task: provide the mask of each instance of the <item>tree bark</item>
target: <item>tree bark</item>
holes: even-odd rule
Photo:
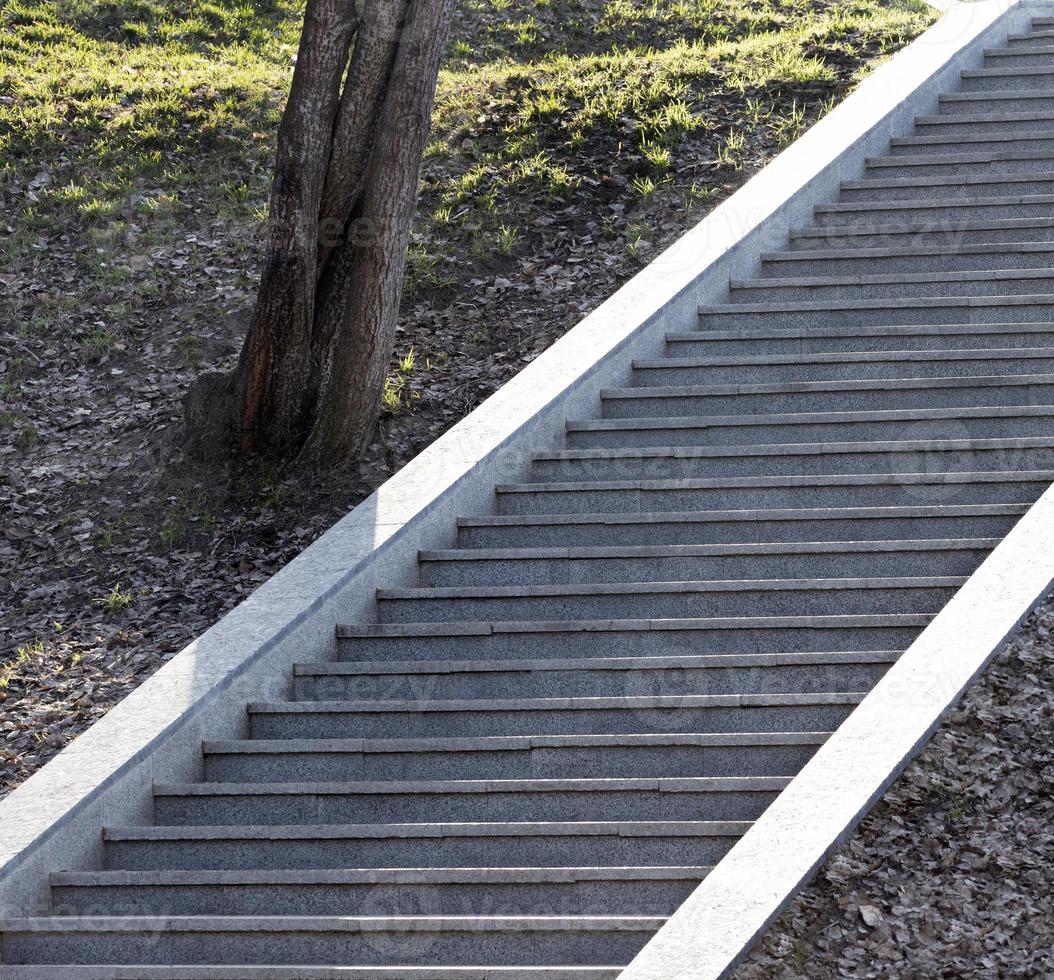
[[[398,316],[409,231],[416,205],[420,165],[429,130],[437,75],[455,0],[367,0],[360,21],[355,15],[355,0],[309,0],[287,108],[280,125],[266,249],[257,298],[237,368],[231,376],[208,375],[197,380],[185,400],[188,429],[199,450],[212,453],[220,440],[244,456],[285,456],[316,465],[334,465],[360,450],[372,436]]]
[[[362,193],[363,205],[338,252],[332,274],[327,277],[316,320],[315,347],[319,393],[315,423],[302,455],[317,465],[359,451],[371,436],[376,420],[380,395],[392,349],[403,282],[409,230],[416,205],[420,165],[429,131],[436,82],[446,31],[457,0],[413,0],[392,72]]]

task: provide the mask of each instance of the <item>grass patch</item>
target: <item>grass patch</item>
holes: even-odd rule
[[[656,194],[677,187],[687,209],[710,204],[716,188],[756,161],[758,140],[790,142],[856,80],[859,68],[900,47],[935,18],[919,0],[558,0],[516,5],[508,0],[462,0],[439,83],[433,135],[423,169],[422,200],[409,253],[407,296],[440,295],[467,279],[466,266],[503,268],[530,249],[536,219],[573,207],[606,221],[610,202],[646,209]],[[109,316],[75,336],[84,362],[100,362],[115,352],[126,312],[156,302],[163,274],[194,272],[173,260],[159,272],[151,256],[180,245],[205,222],[214,237],[229,243],[230,261],[249,267],[245,296],[251,299],[254,240],[265,214],[276,129],[291,73],[303,11],[299,0],[10,0],[0,11],[0,184],[12,229],[0,244],[4,260],[15,261],[52,247],[77,256],[80,297],[90,296]],[[52,334],[51,320],[68,320],[69,304],[63,296],[33,311],[39,336]],[[192,337],[182,354],[191,365],[200,359]],[[603,227],[635,248],[624,227]],[[407,400],[390,387],[387,407]]]

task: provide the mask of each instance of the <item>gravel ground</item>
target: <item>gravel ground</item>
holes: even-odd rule
[[[1054,845],[1054,596],[1049,596],[987,670],[910,767],[792,905],[780,917],[735,976],[737,980],[801,978],[895,978],[899,980],[942,978],[1041,978],[1054,976],[1054,903],[1051,886]]]

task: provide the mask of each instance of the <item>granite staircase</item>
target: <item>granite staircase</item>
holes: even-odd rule
[[[529,483],[497,486],[495,515],[460,519],[456,547],[420,553],[418,586],[379,591],[376,622],[339,628],[339,660],[297,665],[290,701],[248,704],[247,739],[204,743],[204,782],[156,786],[153,826],[106,826],[103,869],[52,874],[53,916],[5,921],[0,946],[4,976],[162,978],[613,978],[795,775],[1054,478],[1054,18],[1035,18],[1032,31],[986,53],[984,68],[962,71],[961,88],[892,145],[780,251],[762,256],[758,278],[731,282],[729,303],[704,308],[695,328],[669,334],[664,357],[634,362],[628,386],[603,392],[601,418],[567,423],[565,448],[535,454]]]

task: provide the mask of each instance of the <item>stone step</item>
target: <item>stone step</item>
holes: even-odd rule
[[[916,472],[993,471],[1054,468],[1054,437],[1009,439],[906,439],[884,442],[803,444],[631,449],[561,450],[532,454],[533,477],[541,482],[643,479],[687,479],[709,476],[819,476],[849,474],[883,475]]]
[[[965,93],[982,92],[1004,93],[1022,91],[1030,91],[1047,94],[1054,94],[1054,66],[1021,66],[1012,65],[1004,67],[987,67],[962,70],[961,75],[960,91]]]
[[[1054,297],[1054,268],[999,269],[990,266],[986,269],[962,271],[891,272],[862,275],[848,274],[823,276],[775,277],[735,280],[730,282],[730,294],[732,302],[759,303],[781,301],[791,302],[830,299],[1003,296],[1020,294],[1031,295],[1042,294]],[[844,254],[850,254],[855,250],[851,245]]]
[[[1047,173],[1054,169],[1054,151],[1045,149],[1005,149],[991,148],[953,153],[920,152],[915,155],[890,155],[865,159],[865,175],[881,178],[905,178],[914,179],[919,176],[976,176],[989,175],[993,177],[1008,173],[1021,174]]]
[[[1054,323],[1020,323],[926,325],[920,324],[902,326],[783,328],[777,324],[749,331],[692,330],[666,333],[666,355],[673,357],[700,355],[723,356],[766,354],[808,354],[877,351],[972,350],[1000,348],[1033,348],[1054,346]],[[812,259],[812,250],[785,254]],[[834,253],[816,251],[818,256]]]
[[[940,281],[944,273],[988,274],[988,282],[1003,274],[992,270],[1038,270],[1054,268],[1054,242],[1033,242],[998,244],[908,246],[885,248],[859,248],[851,235],[847,248],[805,249],[762,254],[762,277],[793,279],[808,276],[829,278],[855,276],[858,282],[876,282],[878,276],[889,276],[894,273],[925,274]],[[1008,211],[1005,207],[992,205],[990,218],[997,219]],[[1054,211],[1054,197],[1045,207],[1048,214]],[[926,281],[905,278],[906,282]],[[824,224],[825,229],[840,226]]]
[[[479,661],[414,661],[368,664],[332,663],[296,665],[297,701],[394,700],[420,701],[540,698],[613,697],[659,694],[713,694],[808,693],[825,690],[862,690],[873,686],[893,661],[888,650],[879,652],[769,654],[679,656],[606,656],[573,660],[550,659]],[[398,754],[395,778],[404,779],[409,753],[398,746],[371,747],[372,756],[361,765],[393,766],[391,752]],[[641,772],[648,776],[689,776],[690,772]],[[457,776],[436,772],[436,779],[468,779],[472,772]],[[605,752],[604,765],[622,765],[610,752]],[[383,775],[348,777],[342,779],[383,779]],[[286,782],[296,773],[295,767],[284,770]],[[628,776],[633,772],[613,771],[605,775]],[[904,605],[898,612],[923,611]],[[506,773],[502,779],[533,773]],[[244,783],[251,777],[243,775],[232,778]],[[463,769],[468,760],[452,762]],[[728,775],[700,772],[696,775]]]
[[[641,418],[612,418],[568,423],[567,448],[604,448],[763,444],[832,441],[887,441],[898,437],[925,438],[998,438],[1040,436],[1053,431],[1054,406],[1010,406],[1003,408],[994,407],[908,410],[880,412],[825,412],[756,416],[701,416]],[[703,352],[708,350],[705,345],[697,345]]]
[[[939,113],[948,115],[981,113],[992,114],[1004,112],[1010,114],[1048,112],[1054,111],[1054,94],[1044,89],[1019,89],[1011,91],[988,92],[984,91],[966,91],[942,94],[938,97]]]
[[[1048,48],[1054,53],[1054,31],[1044,30],[1034,30],[1032,31],[1012,34],[1007,37],[1006,43],[1009,48],[1014,50],[1033,47]]]
[[[829,579],[861,577],[971,574],[997,542],[998,537],[955,539],[916,539],[885,541],[826,541],[707,544],[610,545],[541,547],[537,545],[422,552],[421,579],[424,584],[464,589],[469,586],[503,585],[522,590],[532,583],[553,583],[544,587],[557,591],[561,582],[587,588],[579,583],[654,583],[670,590],[705,581],[793,579],[805,575]],[[676,600],[647,593],[658,609],[682,604],[707,603],[713,598],[695,590],[703,587],[695,584],[692,595]],[[823,601],[820,596],[769,596],[764,599],[753,597],[760,603],[813,603]],[[553,531],[575,527],[570,522],[552,522]],[[646,600],[626,595],[627,609]],[[614,604],[619,600],[605,597],[597,605]],[[422,615],[418,621],[436,621]],[[641,523],[628,523],[629,531]],[[553,619],[585,617],[549,616]],[[624,588],[606,594],[623,594]],[[697,610],[687,615],[705,615]]]
[[[891,508],[929,506],[1031,505],[1054,479],[1054,471],[987,473],[922,474],[892,474],[885,476],[845,476],[788,478],[615,481],[505,484],[497,487],[497,509],[500,518],[534,515],[648,514],[711,511],[732,505],[744,510],[793,510],[804,512],[827,508]],[[462,546],[501,546],[507,539],[512,547],[524,542],[493,536],[512,532],[486,530],[486,517],[469,526],[464,519]],[[496,519],[494,528],[506,528],[510,523]],[[657,543],[676,543],[661,538]]]
[[[251,736],[255,738],[439,737],[457,735],[586,734],[641,734],[686,731],[826,731],[838,726],[864,695],[859,691],[798,694],[591,697],[538,699],[498,699],[414,701],[285,702],[253,703],[248,706]],[[916,614],[908,622],[932,619],[931,615]],[[746,628],[757,619],[743,621]]]
[[[378,621],[384,623],[448,622],[538,619],[552,621],[652,616],[661,618],[808,615],[906,613],[936,613],[966,581],[964,576],[824,578],[682,581],[643,581],[628,568],[624,573],[630,581],[590,582],[588,570],[596,565],[588,557],[579,561],[561,559],[559,549],[536,549],[542,553],[522,560],[541,580],[550,575],[564,577],[568,571],[581,570],[586,583],[492,585],[380,589],[377,593]],[[506,563],[497,560],[488,577],[501,578]],[[671,578],[680,569],[671,562],[662,568]],[[570,696],[589,695],[589,688],[578,688]],[[528,555],[535,549],[523,549],[517,554]],[[470,570],[484,563],[468,562]],[[629,565],[634,570],[648,561]],[[482,548],[468,553],[476,558]],[[799,574],[813,571],[799,568]]]
[[[892,138],[888,152],[891,157],[929,155],[942,155],[988,152],[992,150],[1000,152],[1051,152],[1054,148],[1054,125],[1044,128],[1038,128],[1008,132],[979,131],[952,133],[941,131]]]
[[[419,823],[532,821],[711,819],[753,820],[760,815],[786,785],[796,770],[784,775],[705,777],[696,772],[677,775],[693,763],[705,765],[711,750],[677,742],[675,736],[660,734],[651,737],[665,741],[661,746],[634,745],[614,746],[602,756],[609,766],[635,758],[654,768],[669,768],[673,776],[619,775],[587,778],[525,777],[454,779],[429,778],[373,782],[224,782],[157,786],[157,818],[166,826],[239,826],[342,825],[368,822]],[[816,746],[789,744],[794,732],[779,736],[787,743],[783,753],[769,752],[788,766],[793,759],[810,756]],[[597,753],[587,746],[565,752],[565,758],[579,757],[596,765]],[[504,759],[490,751],[481,758],[496,768]],[[426,755],[455,769],[447,754],[433,752]],[[510,741],[453,738],[417,741],[452,742]],[[726,750],[723,762],[728,766],[745,755]],[[329,768],[336,768],[342,757],[329,753]],[[805,732],[804,737],[816,740],[821,733]],[[660,758],[660,749],[670,754],[669,761]],[[565,743],[573,736],[560,736]]]
[[[716,650],[729,654],[848,650],[905,649],[933,617],[901,614],[878,616],[788,617],[753,617],[745,619],[637,620],[613,620],[551,623],[546,622],[433,624],[369,624],[337,626],[338,652],[341,660],[492,659],[539,657],[643,656],[666,655],[672,650],[685,655],[710,653]],[[348,737],[344,734],[298,736],[285,733],[276,737]],[[273,737],[260,730],[255,737]]]
[[[870,196],[878,199],[859,200],[851,199],[840,203],[817,206],[814,210],[815,225],[827,228],[852,227],[858,225],[922,225],[929,227],[943,223],[959,227],[964,223],[1004,219],[1041,218],[1050,215],[1054,201],[1054,194],[1017,194],[1011,193],[971,198],[950,196],[945,199],[923,196],[902,199],[882,195],[877,188]],[[910,246],[894,251],[936,255],[951,254],[985,254],[986,250],[997,251],[1000,256],[1010,254],[1011,245],[984,243],[970,246],[929,246],[940,251],[929,253],[924,246]],[[1042,253],[1049,247],[1049,242],[1018,243],[1028,245]],[[882,188],[891,192],[901,188]],[[1016,185],[1008,185],[1011,190],[1017,189]]]
[[[823,208],[845,207],[850,208],[859,204],[921,203],[932,204],[943,200],[951,204],[970,198],[976,199],[1044,197],[1054,195],[1054,167],[1051,172],[1044,173],[968,175],[961,174],[950,177],[937,175],[916,175],[909,179],[903,178],[870,176],[866,178],[841,182],[838,204],[827,204]]]
[[[709,872],[709,866],[660,867],[599,867],[419,869],[348,869],[216,871],[64,872],[51,874],[52,902],[65,915],[115,914],[115,910],[128,915],[438,915],[477,914],[532,915],[548,910],[563,915],[670,915]]]
[[[375,824],[364,825],[147,827],[105,828],[106,870],[246,870],[250,869],[381,868],[601,866],[715,864],[751,824],[745,821],[599,821],[564,822]]]
[[[1048,45],[1034,44],[1027,47],[1018,46],[1009,46],[1005,48],[989,48],[984,50],[984,68],[997,68],[1016,69],[1024,67],[1047,67],[1054,66],[1054,46]]]
[[[666,418],[731,413],[765,416],[785,411],[789,414],[945,409],[973,406],[981,408],[1032,406],[1054,402],[1054,375],[1018,375],[842,380],[761,384],[685,385],[607,389],[601,392],[602,415],[608,419]],[[758,325],[749,328],[750,333],[769,329],[764,319]]]
[[[862,351],[800,354],[762,354],[732,357],[722,356],[668,357],[633,360],[633,382],[643,387],[689,385],[729,385],[741,382],[753,384],[856,380],[871,380],[1048,374],[1054,372],[1054,347],[953,350]]]
[[[915,136],[949,135],[998,134],[1014,135],[1028,132],[1048,130],[1054,131],[1054,111],[1032,111],[993,113],[980,111],[972,113],[944,114],[918,116],[915,120]],[[1053,56],[1054,48],[1050,48]]]
[[[459,549],[536,548],[687,546],[735,546],[850,542],[861,543],[884,543],[905,549],[919,542],[947,539],[1001,538],[1027,509],[1028,504],[927,505],[876,507],[783,508],[713,511],[597,512],[590,509],[577,513],[560,510],[563,497],[548,501],[543,493],[535,500],[517,501],[520,505],[533,503],[533,513],[524,507],[491,517],[463,519],[458,541]],[[440,584],[428,559],[421,569],[422,584]]]
[[[464,917],[390,916],[63,916],[5,921],[4,950],[7,962],[125,964],[223,964],[324,965],[337,963],[385,965],[396,950],[399,963],[428,966],[437,962],[470,966],[481,963],[532,965],[627,963],[666,920],[652,916],[476,916]]]
[[[4,967],[4,980],[615,980],[625,967],[552,966],[501,966],[495,967],[465,966],[306,966],[302,965],[258,966],[183,965],[171,967],[159,965],[79,966],[56,965],[38,966],[28,965]]]
[[[916,324],[999,323],[1014,320],[1021,322],[1047,322],[1054,318],[1054,295],[1007,295],[962,297],[816,300],[788,303],[726,304],[703,307],[699,310],[702,326],[707,329],[729,330],[733,329],[750,330],[778,325],[784,327],[875,326]]]
[[[204,743],[205,778],[216,783],[260,783],[286,780],[291,771],[301,780],[322,782],[347,781],[382,783],[398,780],[427,781],[410,798],[429,797],[424,813],[436,813],[437,800],[450,807],[459,794],[465,798],[461,814],[475,813],[472,790],[495,796],[508,789],[509,780],[559,780],[572,800],[579,780],[566,780],[568,772],[592,781],[630,774],[637,778],[760,776],[786,776],[796,774],[829,733],[682,734],[479,737],[473,738],[313,740],[231,740]],[[822,665],[888,665],[899,656],[898,650],[731,655],[709,654],[699,657],[609,658],[508,661],[515,664],[570,664],[635,662],[703,662],[715,672],[742,670],[750,664],[762,675],[784,666],[791,670]],[[397,808],[389,799],[406,787],[388,786],[385,797],[363,805]],[[167,791],[160,801],[164,823],[180,823],[165,799],[178,794]],[[409,670],[414,662],[391,664],[397,670]],[[458,784],[435,786],[435,782],[458,780]],[[442,814],[446,820],[459,811],[449,809]],[[282,823],[307,822],[302,816]],[[580,808],[569,812],[580,819]],[[322,820],[320,809],[313,819]]]
[[[821,249],[842,251],[848,254],[857,249],[896,249],[932,246],[960,247],[970,245],[988,245],[994,248],[1005,244],[1048,243],[1054,240],[1054,219],[1047,217],[955,221],[944,218],[927,223],[857,225],[837,228],[817,226],[793,232],[790,239],[791,250]]]

